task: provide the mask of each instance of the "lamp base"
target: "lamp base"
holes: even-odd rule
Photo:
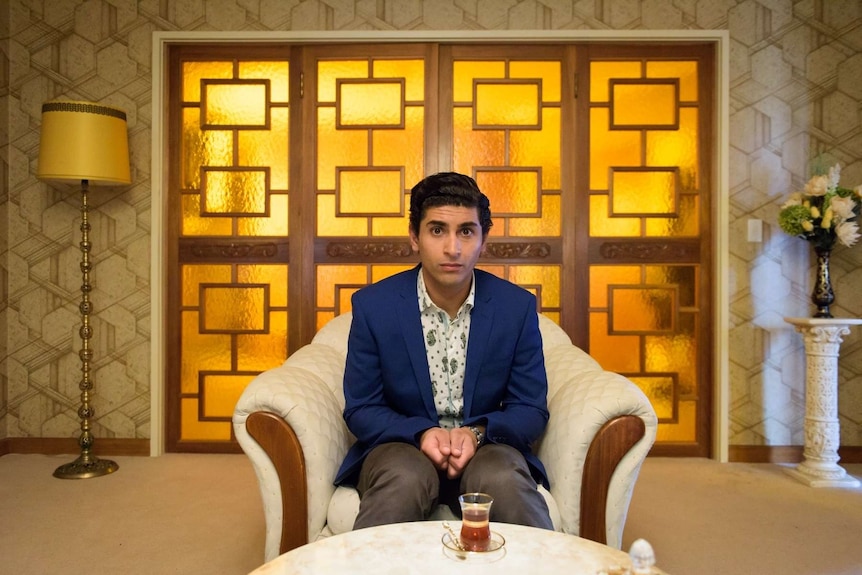
[[[62,479],[84,479],[102,476],[115,472],[119,469],[118,464],[110,460],[104,460],[89,456],[82,456],[74,461],[63,465],[59,467],[54,471],[53,476]]]

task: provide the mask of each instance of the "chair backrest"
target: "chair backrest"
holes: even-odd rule
[[[347,312],[332,319],[314,336],[312,343],[324,344],[334,348],[346,357],[347,349],[347,341],[353,312]],[[539,326],[543,341],[543,349],[546,353],[554,347],[562,345],[572,346],[571,340],[563,329],[547,316],[539,313]]]

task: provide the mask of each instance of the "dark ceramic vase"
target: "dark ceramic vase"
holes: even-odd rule
[[[831,249],[814,247],[817,258],[817,268],[812,296],[812,300],[817,309],[814,318],[832,318],[830,311],[830,305],[834,302],[835,298],[831,282],[829,266]]]

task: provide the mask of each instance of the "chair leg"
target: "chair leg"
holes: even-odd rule
[[[280,553],[284,553],[295,548],[308,543],[308,508],[306,470],[302,448],[294,431],[284,419],[273,413],[260,411],[252,413],[247,417],[246,426],[249,433],[258,443],[271,459],[278,475],[281,490],[282,508],[282,524]]]
[[[607,544],[606,527],[606,511],[610,480],[619,462],[628,452],[645,434],[645,424],[641,418],[631,415],[616,417],[604,424],[591,443],[585,460],[581,493],[580,537],[592,540],[603,544]]]

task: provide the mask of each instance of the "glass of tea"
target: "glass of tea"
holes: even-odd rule
[[[458,497],[462,514],[462,524],[460,536],[462,546],[469,551],[487,551],[491,540],[491,533],[489,523],[490,509],[494,499],[489,495],[484,493],[466,493]]]

